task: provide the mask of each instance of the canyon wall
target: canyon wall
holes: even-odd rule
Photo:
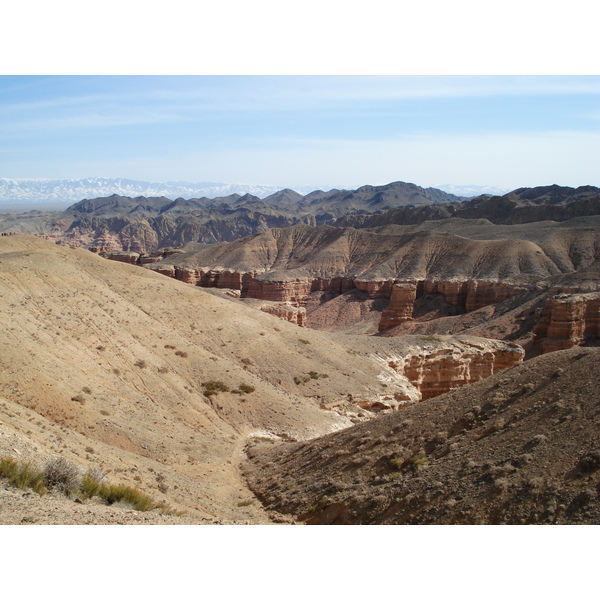
[[[373,357],[383,368],[379,379],[394,391],[380,396],[379,402],[392,408],[403,403],[426,400],[454,389],[483,379],[523,361],[526,352],[520,345],[504,341],[469,338],[469,341],[445,341],[437,338],[430,348],[416,348],[403,356]]]
[[[158,264],[144,264],[147,268],[176,279],[196,286],[239,290],[242,297],[290,305],[300,308],[306,306],[314,292],[326,292],[335,296],[354,289],[364,292],[369,299],[390,298],[390,305],[383,311],[378,330],[383,331],[411,319],[415,300],[425,295],[441,294],[449,305],[468,312],[502,301],[526,289],[523,285],[474,280],[452,281],[400,281],[392,279],[365,280],[351,277],[319,278],[302,277],[277,281],[263,277],[256,271],[242,273],[226,269],[214,268],[197,268]],[[118,255],[113,254],[108,257],[119,260]]]
[[[404,284],[394,284],[391,291],[390,302],[387,309],[382,311],[381,318],[378,327],[378,331],[383,331],[391,328],[404,322],[412,320],[414,303],[417,297],[417,285],[406,283]]]
[[[535,345],[539,345],[542,353],[565,349],[582,344],[590,340],[598,340],[600,332],[600,292],[593,293],[569,294],[552,295],[548,297],[540,321],[533,329],[534,336],[533,340]]]

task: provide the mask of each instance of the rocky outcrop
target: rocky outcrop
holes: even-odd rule
[[[126,252],[112,252],[108,253],[107,258],[111,260],[128,263],[129,264],[139,264],[140,256],[140,252]]]
[[[417,348],[403,356],[373,357],[384,367],[379,379],[392,390],[390,394],[382,394],[379,401],[390,404],[394,402],[398,405],[432,398],[453,389],[481,380],[499,371],[509,368],[522,361],[525,355],[524,349],[518,344],[496,340],[472,339],[468,341],[444,341],[440,338],[431,347]]]
[[[381,331],[389,329],[404,322],[412,320],[413,309],[417,294],[417,286],[414,284],[407,283],[403,284],[394,284],[392,288],[389,306],[382,313],[378,328]]]
[[[600,332],[600,292],[595,293],[573,294],[561,294],[549,296],[539,323],[533,330],[534,344],[539,345],[542,353],[566,349],[583,344],[590,340],[598,340]]]
[[[281,319],[292,323],[302,327],[306,327],[306,309],[302,307],[297,307],[291,304],[281,303],[268,303],[260,306],[260,310],[269,314],[276,316]]]

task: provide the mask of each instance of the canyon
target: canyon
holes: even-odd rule
[[[82,469],[100,469],[120,484],[132,485],[186,513],[181,523],[471,523],[598,522],[597,372],[600,313],[600,219],[597,188],[548,186],[465,200],[397,181],[393,184],[302,195],[286,190],[261,200],[248,195],[209,200],[110,197],[83,201],[67,210],[0,216],[0,315],[7,327],[0,341],[0,452],[37,461],[63,456]]]

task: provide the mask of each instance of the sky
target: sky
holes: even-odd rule
[[[100,176],[153,181],[248,183],[280,186],[351,187],[367,184],[378,185],[400,180],[424,185],[488,185],[511,189],[551,184],[600,186],[600,76],[454,76],[204,75],[1,75],[0,80],[0,177],[66,179]]]

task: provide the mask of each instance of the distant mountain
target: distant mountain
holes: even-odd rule
[[[33,180],[0,178],[0,204],[19,203],[63,203],[67,205],[88,198],[96,198],[116,194],[120,196],[137,197],[165,197],[173,200],[181,197],[187,199],[201,197],[213,198],[235,194],[243,195],[249,193],[262,199],[277,192],[281,188],[274,186],[239,184],[230,184],[210,182],[193,183],[185,182],[171,182],[163,183],[114,178],[93,177],[93,178],[66,180]]]
[[[436,186],[437,189],[459,196],[468,197],[473,197],[483,195],[503,195],[509,192],[512,188],[504,188],[495,186],[467,185],[459,185],[445,184]]]
[[[69,205],[79,201],[115,195],[132,198],[140,197],[151,198],[162,197],[172,200],[182,198],[187,200],[197,198],[211,199],[250,195],[260,199],[267,199],[267,204],[278,206],[298,206],[302,197],[306,195],[306,204],[313,200],[327,199],[333,213],[344,214],[349,203],[356,210],[386,210],[396,206],[410,204],[433,204],[456,201],[465,197],[489,193],[498,188],[464,188],[469,192],[461,193],[451,189],[422,188],[413,184],[398,182],[381,186],[364,186],[355,190],[331,189],[323,191],[310,186],[296,186],[292,189],[266,185],[207,182],[194,183],[177,181],[173,182],[153,182],[116,178],[93,177],[82,179],[50,180],[46,179],[18,179],[0,178],[0,204],[42,204]],[[362,205],[365,200],[369,202],[368,208]]]

